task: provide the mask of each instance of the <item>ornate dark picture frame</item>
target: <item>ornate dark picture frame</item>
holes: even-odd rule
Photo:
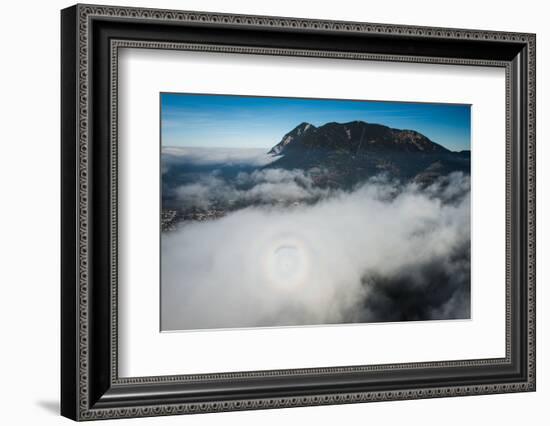
[[[284,18],[83,5],[76,5],[61,12],[62,88],[62,181],[61,386],[61,414],[75,420],[84,420],[255,409],[529,391],[535,391],[535,34],[531,34]],[[505,358],[419,363],[354,366],[177,376],[122,378],[118,377],[117,338],[117,56],[120,47],[191,50],[351,59],[502,67],[506,72],[506,204],[506,316],[506,354]]]

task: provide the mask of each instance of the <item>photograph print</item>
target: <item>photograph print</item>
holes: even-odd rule
[[[160,93],[161,182],[161,248],[160,295],[161,331],[172,331],[470,319],[471,294],[470,269],[470,194],[471,106],[463,104],[273,97],[206,94]]]

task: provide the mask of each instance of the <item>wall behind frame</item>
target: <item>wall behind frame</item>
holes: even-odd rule
[[[2,416],[6,424],[70,424],[58,415],[59,395],[59,83],[59,10],[72,4],[67,1],[53,0],[48,2],[31,1],[6,3],[2,11],[5,18],[1,27],[2,59],[0,90],[2,152],[0,156],[0,181],[2,200],[0,211],[0,318],[2,342],[0,357]],[[537,127],[538,149],[537,189],[538,323],[537,393],[530,393],[308,408],[215,414],[181,417],[108,421],[101,424],[194,425],[256,425],[303,424],[330,425],[345,422],[359,422],[419,425],[474,425],[482,417],[504,426],[528,423],[543,424],[547,413],[546,403],[550,398],[550,293],[544,286],[550,280],[550,227],[547,219],[550,215],[550,169],[542,166],[550,156],[550,147],[544,142],[550,138],[550,126],[542,119],[550,114],[550,92],[546,76],[550,74],[550,29],[546,24],[543,2],[532,0],[518,2],[506,0],[481,2],[473,0],[451,3],[442,7],[440,2],[431,0],[378,2],[360,2],[349,0],[334,2],[275,0],[259,2],[248,0],[159,0],[103,1],[103,4],[197,10],[420,25],[533,32],[537,33],[537,105],[539,121]]]

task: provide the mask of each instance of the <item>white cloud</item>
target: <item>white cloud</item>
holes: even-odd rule
[[[309,201],[328,196],[332,191],[315,186],[313,179],[310,175],[301,170],[265,169],[254,171],[250,173],[240,172],[234,181],[229,182],[219,177],[216,172],[200,175],[195,182],[178,187],[175,192],[182,205],[188,208],[195,207],[206,209],[216,202],[222,201],[226,203],[235,202],[260,203],[291,202]]]
[[[324,193],[315,204],[290,208],[248,207],[213,221],[190,223],[162,236],[162,329],[182,329],[298,325],[399,319],[400,309],[411,309],[410,319],[463,317],[469,317],[469,259],[470,213],[469,178],[459,174],[454,174],[424,191],[414,184],[402,186],[377,178],[351,192],[335,191]],[[240,179],[254,181],[252,189],[239,191],[214,176],[208,181],[185,186],[183,196],[209,200],[212,190],[232,197],[295,197],[312,196],[311,178],[301,172],[271,171],[241,175]],[[395,297],[396,293],[411,299],[421,298],[418,315],[408,304],[410,299]]]
[[[243,165],[264,166],[274,161],[279,157],[271,155],[268,155],[265,149],[247,148],[240,149],[236,148],[220,148],[212,149],[196,147],[162,147],[163,163],[168,167],[174,164],[188,163],[196,165],[216,165],[216,164],[228,166],[235,165]]]

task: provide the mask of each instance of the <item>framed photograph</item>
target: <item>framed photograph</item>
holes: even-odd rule
[[[73,420],[86,420],[500,393],[535,390],[535,34],[517,33],[84,5],[77,5],[61,11],[62,85],[62,343],[61,412]]]

